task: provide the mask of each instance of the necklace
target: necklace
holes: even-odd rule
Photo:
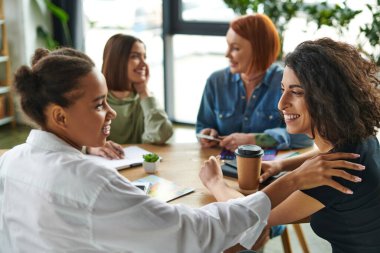
[[[265,74],[265,72],[257,74],[253,75],[249,75],[251,76],[244,74],[241,75],[243,80],[246,85],[253,85],[255,86],[261,81]]]

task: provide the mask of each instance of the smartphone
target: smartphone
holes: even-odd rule
[[[224,160],[234,160],[236,158],[235,153],[226,149],[223,149],[220,154],[219,153],[221,159]]]
[[[262,158],[263,161],[271,161],[276,159],[277,151],[278,150],[272,149],[264,149],[264,154]]]
[[[217,137],[214,137],[212,136],[199,133],[195,135],[199,138],[202,138],[215,141],[221,141],[221,139]]]

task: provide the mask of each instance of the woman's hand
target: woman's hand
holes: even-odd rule
[[[329,186],[347,194],[352,194],[351,190],[343,186],[333,179],[331,177],[338,177],[354,182],[361,182],[361,178],[350,174],[340,168],[350,169],[357,170],[364,170],[365,168],[363,165],[346,161],[347,160],[359,158],[359,154],[337,152],[337,153],[321,154],[317,155],[312,158],[305,161],[304,163],[291,173],[297,178],[298,189],[308,189],[324,185]]]
[[[199,173],[199,176],[202,182],[208,189],[213,195],[217,201],[226,201],[230,199],[241,197],[243,196],[241,193],[230,187],[224,182],[223,176],[220,164],[219,155],[217,158],[212,156],[207,160],[205,161]]]
[[[145,80],[142,82],[138,83],[134,83],[132,84],[134,89],[136,93],[138,93],[141,99],[145,98],[149,96],[149,93],[147,85],[148,82],[150,77],[149,68],[150,67],[146,64]]]
[[[204,138],[199,138],[200,143],[202,147],[207,148],[218,146],[218,141],[209,140]],[[206,135],[212,136],[213,137],[218,138],[218,132],[214,129],[210,128],[206,128],[202,130],[201,129],[200,133]]]
[[[311,150],[296,156],[289,157],[285,159],[272,161],[264,161],[262,162],[261,173],[262,173],[259,179],[261,183],[267,180],[269,177],[274,176],[284,171],[291,171],[297,168],[303,164],[306,160],[314,157],[320,153],[318,149],[313,149]]]
[[[248,144],[255,144],[255,139],[254,134],[250,133],[234,133],[224,137],[223,138],[219,145],[224,148],[233,152],[234,151],[236,150],[239,145]]]
[[[347,160],[359,158],[359,155],[351,153],[330,153],[328,154],[319,154],[307,160],[296,169],[286,174],[264,188],[262,190],[271,199],[272,209],[286,199],[289,195],[298,190],[315,188],[321,186],[328,186],[333,188],[346,194],[352,194],[353,192],[349,189],[343,186],[333,179],[332,177],[339,177],[354,182],[361,182],[360,178],[350,174],[340,168],[359,170],[363,170],[366,168],[359,164],[346,161]]]
[[[211,156],[208,160],[204,161],[204,163],[199,173],[199,176],[203,184],[209,189],[213,187],[213,185],[223,182],[223,176],[222,171],[220,165],[219,157],[217,157]]]
[[[259,179],[259,182],[262,183],[267,180],[267,179],[280,173],[282,170],[281,162],[279,161],[262,161],[261,169],[261,173],[262,173]]]
[[[87,153],[90,154],[99,156],[111,159],[120,159],[124,158],[124,154],[123,147],[120,145],[112,141],[107,141],[103,147],[87,147]]]

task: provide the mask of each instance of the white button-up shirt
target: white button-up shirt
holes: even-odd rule
[[[218,252],[239,242],[247,247],[251,247],[265,225],[270,211],[270,201],[264,193],[260,192],[245,198],[235,199],[225,203],[213,203],[198,209],[191,208],[181,205],[171,205],[146,196],[142,191],[135,187],[115,170],[102,167],[85,158],[80,151],[75,149],[53,134],[38,130],[32,130],[25,144],[20,145],[5,153],[0,159],[0,253],[25,252],[156,252],[207,253]]]

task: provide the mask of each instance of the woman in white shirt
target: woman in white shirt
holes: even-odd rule
[[[333,185],[332,176],[338,176],[355,182],[355,178],[334,168],[343,166],[341,159],[355,157],[355,154],[336,154],[323,157],[325,166],[318,170],[318,178],[313,164],[309,168],[301,167],[258,193],[226,202],[214,203],[198,209],[164,203],[147,196],[116,171],[100,166],[85,158],[81,151],[82,146],[103,146],[110,131],[110,125],[116,114],[107,103],[107,87],[104,77],[94,66],[93,62],[85,55],[72,49],[63,48],[52,52],[45,49],[37,49],[32,60],[32,67],[23,66],[18,69],[15,78],[15,85],[21,99],[21,105],[25,113],[40,126],[42,130],[32,130],[26,142],[5,153],[0,159],[0,252],[200,252],[219,252],[237,243],[250,248],[266,224],[270,210],[297,189],[304,189],[320,185],[329,185],[344,192],[350,191],[338,184]],[[209,159],[203,167],[200,174],[202,181],[211,192],[218,196],[222,180],[215,180],[215,173],[209,170],[216,161],[214,157]],[[347,167],[358,170],[358,165],[350,163]],[[237,192],[231,190],[229,196],[237,196]],[[216,177],[223,177],[219,170]],[[324,176],[320,177],[320,170]]]

